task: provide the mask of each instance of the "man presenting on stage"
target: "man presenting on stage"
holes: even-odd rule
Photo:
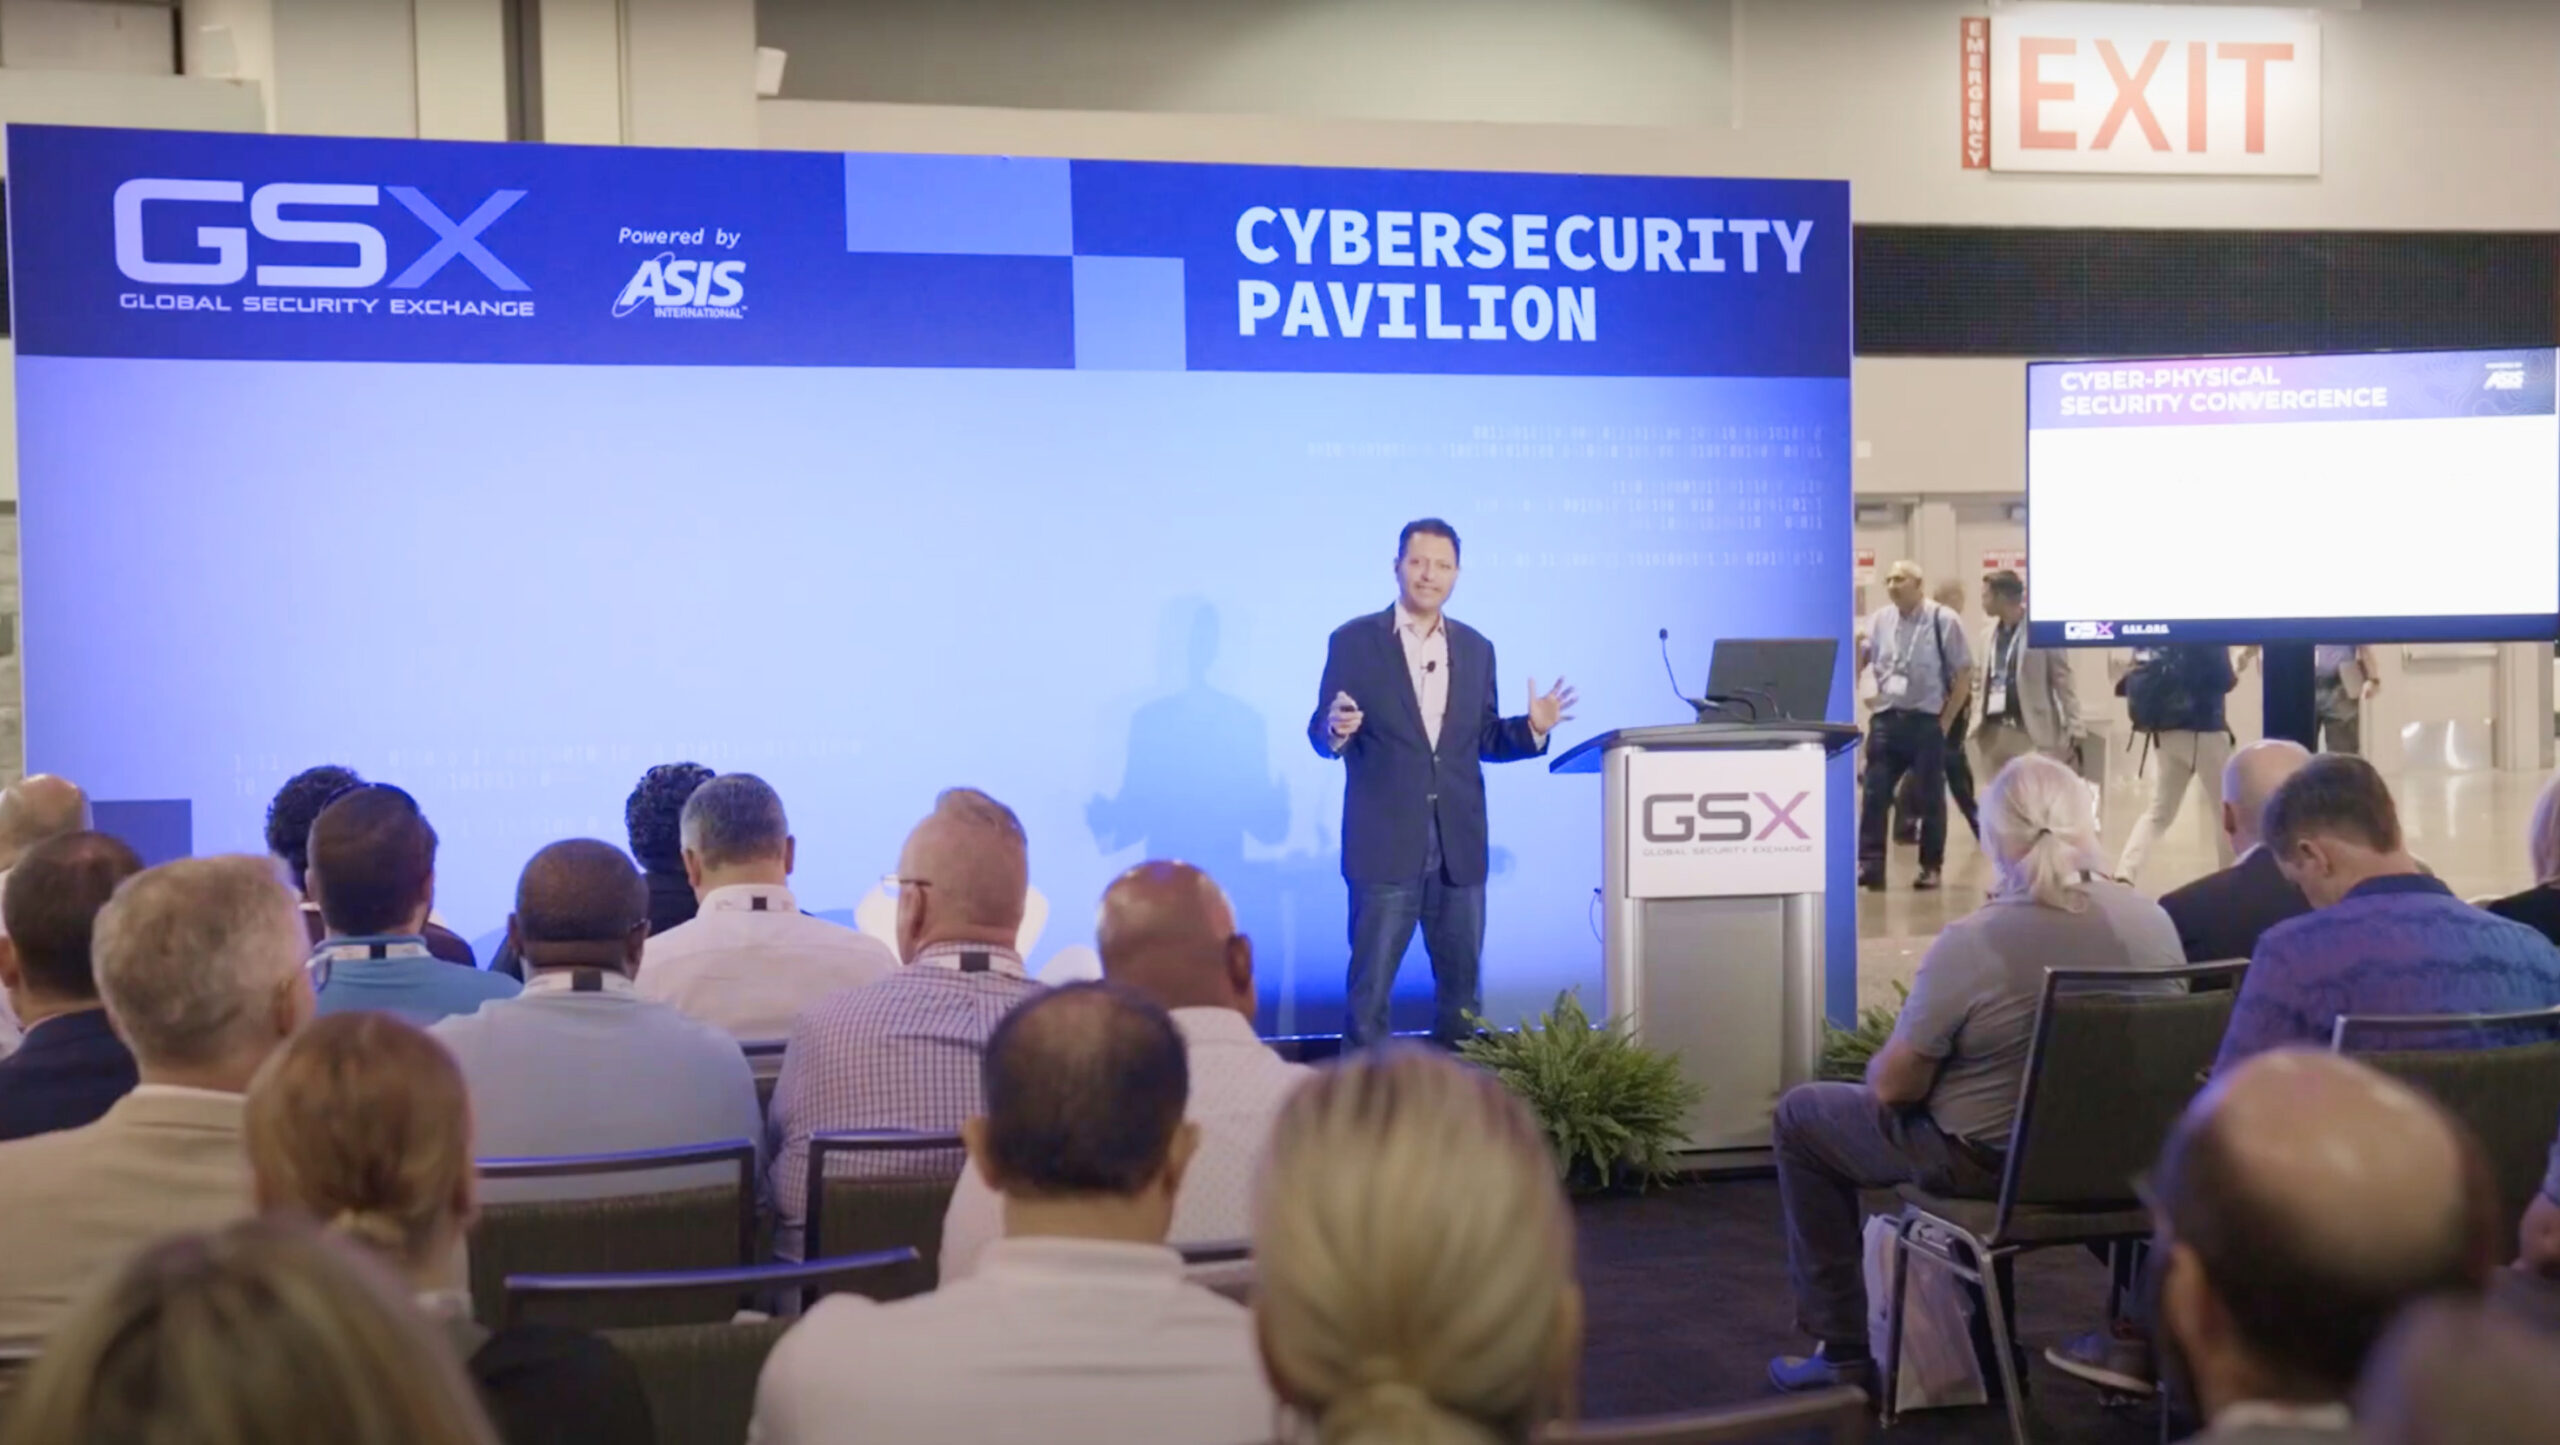
[[[1396,560],[1399,600],[1385,611],[1356,618],[1333,631],[1309,736],[1319,755],[1342,758],[1348,770],[1342,824],[1342,866],[1350,895],[1346,1046],[1364,1046],[1387,1036],[1393,978],[1419,923],[1436,985],[1433,1039],[1450,1045],[1470,1035],[1466,1015],[1479,1010],[1488,831],[1481,764],[1539,756],[1556,724],[1570,718],[1575,695],[1561,678],[1543,694],[1530,679],[1527,715],[1505,719],[1498,713],[1495,652],[1487,638],[1442,613],[1459,573],[1459,539],[1448,522],[1426,517],[1403,528]]]

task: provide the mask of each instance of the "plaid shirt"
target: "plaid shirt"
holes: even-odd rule
[[[1021,958],[1008,949],[948,943],[927,946],[910,965],[881,980],[842,992],[802,1012],[793,1026],[769,1113],[773,1163],[770,1189],[781,1213],[777,1249],[796,1255],[806,1210],[808,1144],[813,1133],[852,1130],[955,1132],[966,1119],[981,1112],[980,1063],[986,1042],[1003,1016],[1042,987],[1024,976]],[[958,1175],[962,1160],[955,1150],[928,1154],[882,1155],[831,1165],[830,1176]],[[961,972],[964,954],[987,954],[991,967],[985,972]]]

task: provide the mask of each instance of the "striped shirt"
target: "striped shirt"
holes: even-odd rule
[[[1000,1019],[1042,987],[1026,977],[1020,956],[1003,947],[947,943],[928,946],[907,966],[883,979],[843,992],[803,1011],[792,1028],[768,1118],[773,1157],[771,1188],[780,1215],[776,1249],[795,1256],[806,1209],[806,1171],[810,1135],[823,1132],[884,1129],[947,1134],[982,1110],[979,1061]],[[848,1176],[958,1176],[962,1159],[956,1150],[927,1154],[883,1155],[830,1167]]]

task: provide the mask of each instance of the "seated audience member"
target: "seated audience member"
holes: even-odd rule
[[[786,881],[794,867],[796,848],[781,801],[771,787],[752,774],[734,773],[706,781],[687,798],[681,813],[682,863],[699,896],[700,911],[692,920],[651,939],[638,981],[641,993],[744,1040],[783,1040],[803,1009],[839,992],[884,978],[897,967],[897,959],[880,940],[802,913]]]
[[[644,871],[649,893],[650,931],[654,937],[695,918],[699,898],[682,857],[681,814],[694,791],[717,775],[714,770],[693,761],[657,765],[645,772],[625,802],[626,829],[632,856]]]
[[[2423,870],[2406,849],[2390,792],[2370,764],[2352,755],[2330,754],[2311,759],[2275,791],[2265,809],[2263,835],[2280,868],[2302,889],[2317,911],[2268,929],[2254,954],[2217,1060],[2218,1070],[2281,1043],[2328,1045],[2339,1015],[2406,1015],[2519,1011],[2560,1005],[2560,948],[2531,928],[2468,905]],[[2482,1042],[2472,1031],[2396,1036],[2394,1047],[2459,1046]]]
[[[1545,1136],[1527,1110],[1488,1075],[1417,1047],[1390,1044],[1326,1069],[1290,1100],[1278,1122],[1256,1193],[1256,1334],[1268,1379],[1286,1411],[1310,1428],[1277,1438],[1335,1441],[1527,1442],[1570,1402],[1582,1347],[1583,1301],[1575,1279],[1573,1226]]]
[[[25,853],[54,836],[91,827],[87,797],[76,785],[53,775],[38,774],[24,777],[0,790],[0,884]],[[24,1028],[33,1022],[17,1015],[12,998],[0,991],[0,1059],[18,1047]],[[5,921],[0,921],[0,937],[6,937]]]
[[[815,1132],[887,1129],[948,1134],[982,1110],[978,1059],[997,1024],[1014,1006],[1040,992],[1014,948],[1028,889],[1026,838],[1014,812],[981,791],[948,789],[904,842],[897,878],[899,951],[906,966],[877,981],[805,1009],[793,1026],[770,1108],[770,1133],[776,1144],[771,1189],[781,1220],[776,1249],[795,1255],[805,1207],[808,1140]],[[957,1160],[940,1154],[880,1156],[846,1164],[844,1173],[880,1176],[956,1175]]]
[[[80,1302],[10,1408],[6,1437],[12,1445],[91,1445],[143,1441],[166,1445],[494,1445],[495,1437],[470,1385],[387,1274],[351,1246],[294,1221],[248,1221],[217,1234],[176,1234],[138,1255]]]
[[[1104,893],[1097,936],[1105,979],[1167,1010],[1184,1040],[1190,1084],[1186,1118],[1199,1129],[1200,1148],[1185,1172],[1168,1239],[1177,1245],[1241,1239],[1248,1234],[1251,1184],[1279,1110],[1312,1071],[1279,1058],[1254,1032],[1255,992],[1251,941],[1237,932],[1232,907],[1218,886],[1201,870],[1180,862],[1148,862],[1122,873]],[[964,1171],[946,1216],[939,1278],[946,1283],[973,1272],[981,1250],[1002,1234],[1001,1198],[980,1172]]]
[[[308,890],[318,904],[327,932],[313,959],[321,1014],[367,1009],[395,1012],[420,1026],[450,1015],[470,1012],[491,999],[513,997],[519,987],[514,980],[435,957],[421,933],[433,903],[437,836],[409,794],[388,785],[364,784],[343,792],[320,811],[309,832]]]
[[[2309,912],[2312,906],[2299,887],[2283,874],[2262,836],[2262,810],[2275,789],[2307,763],[2312,755],[2298,743],[2284,739],[2266,739],[2241,746],[2223,769],[2221,824],[2236,862],[2163,895],[2159,902],[2177,928],[2188,961],[2197,964],[2250,958],[2267,928]]]
[[[2164,1147],[2153,1183],[2160,1322],[2172,1367],[2192,1388],[2211,1442],[2337,1441],[2349,1427],[2349,1400],[2368,1355],[2404,1305],[2437,1293],[2477,1296],[2490,1267],[2489,1204],[2478,1189],[2482,1168],[2455,1124],[2421,1094],[2351,1059],[2298,1048],[2260,1056],[2216,1079],[2189,1108]]]
[[[2546,1445],[2560,1428],[2560,1345],[2496,1314],[2462,1300],[2430,1300],[2411,1306],[2372,1353],[2355,1397],[2359,1434],[2372,1445]]]
[[[603,1341],[582,1331],[518,1324],[493,1333],[474,1322],[461,1259],[476,1207],[472,1114],[463,1079],[452,1059],[425,1034],[385,1013],[356,1013],[319,1020],[280,1048],[252,1084],[245,1112],[244,1139],[260,1209],[300,1213],[363,1246],[404,1283],[478,1388],[501,1439],[514,1445],[642,1445],[652,1434],[648,1409],[635,1368]]]
[[[2496,1303],[2540,1331],[2560,1337],[2560,1139],[2555,1139],[2543,1184],[2522,1218],[2514,1267],[2493,1279],[2492,1294]]]
[[[26,1354],[48,1336],[77,1295],[99,1284],[149,1242],[173,1230],[211,1228],[246,1215],[250,1206],[248,1173],[241,1145],[242,1094],[269,1053],[312,1015],[313,1004],[294,901],[265,858],[230,856],[177,861],[125,880],[96,918],[93,946],[100,992],[113,1025],[134,1053],[140,1083],[92,1124],[0,1145],[0,1358]]]
[[[1774,1121],[1774,1148],[1787,1226],[1789,1269],[1800,1327],[1820,1343],[1815,1355],[1782,1357],[1771,1365],[1771,1378],[1782,1390],[1874,1383],[1861,1264],[1860,1190],[1913,1182],[1944,1196],[1987,1197],[1998,1185],[2048,967],[2160,970],[2184,964],[2174,927],[2158,905],[2105,875],[2088,790],[2069,766],[2032,754],[2007,764],[1982,801],[1984,839],[1998,876],[1986,905],[1946,928],[1927,952],[1892,1036],[1871,1060],[1864,1082],[1799,1085],[1781,1098]]]
[[[452,1054],[468,1084],[483,1156],[515,1157],[624,1152],[763,1138],[753,1076],[735,1039],[638,994],[630,977],[648,940],[646,887],[622,852],[599,840],[554,842],[537,853],[522,872],[508,935],[530,974],[521,994],[436,1023],[432,1035]],[[698,1182],[687,1176],[648,1175],[492,1182],[486,1195],[493,1202],[644,1192]]]
[[[2560,776],[2555,776],[2541,791],[2530,816],[2529,856],[2537,882],[2533,887],[2486,904],[2489,912],[2531,927],[2560,944]]]
[[[1185,1279],[1180,1255],[1163,1243],[1199,1131],[1183,1119],[1187,1081],[1184,1041],[1162,1009],[1104,983],[1063,987],[1014,1010],[996,1029],[983,1054],[984,1114],[965,1123],[972,1167],[1004,1196],[1005,1237],[985,1250],[976,1276],[885,1306],[848,1293],[827,1297],[775,1347],[759,1384],[752,1436],[765,1445],[884,1441],[1037,1439],[1049,1445],[1122,1445],[1134,1441],[1223,1445],[1268,1439],[1273,1413],[1245,1309]]]
[[[99,998],[91,951],[94,918],[120,883],[143,868],[128,845],[103,833],[75,832],[48,840],[22,856],[0,885],[0,913],[10,926],[0,940],[0,979],[28,1031],[20,1050],[0,1062],[0,1141],[91,1124],[138,1082],[132,1053],[115,1034]]]
[[[354,771],[337,765],[321,765],[294,775],[272,799],[265,820],[265,839],[270,852],[286,865],[292,886],[303,895],[302,910],[310,944],[317,946],[327,934],[317,902],[310,897],[307,880],[309,832],[320,812],[339,795],[365,785]],[[434,957],[477,968],[477,960],[468,942],[430,917],[421,933]]]

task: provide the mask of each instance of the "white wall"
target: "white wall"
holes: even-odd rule
[[[1681,126],[1726,125],[1730,117],[1733,0],[1154,0],[1088,0],[1044,6],[997,0],[762,0],[756,7],[758,41],[790,52],[782,93],[791,99],[1148,112],[1350,116],[1375,119]]]

